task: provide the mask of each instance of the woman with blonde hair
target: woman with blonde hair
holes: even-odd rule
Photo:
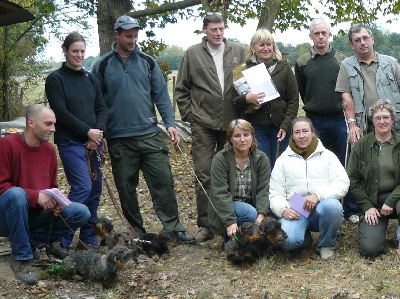
[[[291,122],[297,115],[299,104],[299,97],[297,83],[293,72],[287,61],[283,60],[281,53],[278,48],[271,33],[265,29],[259,29],[254,34],[250,43],[250,47],[243,64],[238,66],[234,71],[234,84],[238,94],[234,99],[234,104],[239,112],[245,112],[244,118],[253,125],[260,150],[266,153],[273,169],[277,155],[281,154],[286,148],[288,144],[291,127]],[[247,83],[243,83],[243,71],[261,63],[264,63],[280,96],[270,101],[258,103],[264,98],[265,94],[261,92],[257,93],[251,91]]]
[[[257,149],[257,143],[252,125],[244,119],[237,119],[232,121],[228,127],[225,148],[216,154],[213,160],[211,168],[211,190],[210,195],[211,203],[208,208],[208,218],[210,227],[214,233],[222,235],[226,241],[235,234],[239,226],[244,222],[252,222],[259,223],[264,219],[267,214],[269,205],[269,197],[268,193],[270,176],[270,169],[268,157],[261,151]]]

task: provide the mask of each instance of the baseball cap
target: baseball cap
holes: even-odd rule
[[[142,29],[139,24],[138,20],[126,15],[122,15],[124,16],[121,16],[117,19],[115,24],[114,26],[114,30],[116,30],[119,28],[123,28],[121,29],[128,30],[133,28],[137,28]]]

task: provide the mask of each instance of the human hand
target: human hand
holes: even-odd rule
[[[382,207],[380,214],[384,216],[387,216],[393,213],[393,208],[389,207],[388,205],[384,204]]]
[[[88,137],[90,141],[92,141],[98,145],[100,145],[103,138],[103,131],[102,131],[98,129],[90,129],[87,134]]]
[[[362,131],[358,126],[356,122],[353,122],[349,124],[349,132],[350,140],[351,144],[353,144],[359,139],[363,136],[363,132]]]
[[[256,217],[255,224],[259,225],[257,224],[259,224],[265,219],[265,215],[261,213],[259,215],[258,213],[257,219]]]
[[[278,132],[277,136],[278,140],[278,142],[280,142],[284,140],[286,136],[286,131],[284,129],[280,129]]]
[[[300,219],[300,215],[292,209],[291,208],[287,208],[283,211],[282,215],[285,219],[290,220],[298,220]]]
[[[370,225],[374,225],[378,224],[378,219],[380,216],[380,214],[376,208],[371,208],[365,212],[365,216],[364,220]]]
[[[232,224],[226,228],[227,234],[229,237],[233,237],[238,230],[238,226],[237,223],[233,223],[235,224]]]
[[[47,194],[40,192],[39,191],[38,203],[39,207],[40,207],[45,210],[53,210],[56,206],[58,204],[56,200],[51,196]]]
[[[180,141],[180,137],[178,132],[176,128],[174,127],[168,127],[167,130],[170,136],[174,146],[177,146],[178,145]]]
[[[313,193],[313,194],[307,197],[304,203],[303,209],[312,212],[310,211],[314,210],[319,201],[319,200],[315,193]]]
[[[103,150],[104,154],[106,152],[108,152],[108,144],[106,138],[103,138]]]
[[[98,144],[90,140],[89,141],[85,143],[86,148],[90,150],[97,150],[98,146]]]
[[[265,93],[263,92],[253,93],[255,92],[250,92],[246,94],[246,102],[250,104],[259,105],[261,100],[265,97]]]

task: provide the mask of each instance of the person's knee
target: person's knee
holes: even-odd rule
[[[376,244],[376,242],[360,242],[359,249],[360,254],[365,257],[369,258],[373,258],[376,257],[384,252],[384,248],[383,244]]]
[[[89,220],[91,216],[91,214],[87,206],[83,204],[72,202],[69,206],[65,208],[65,212],[64,210],[65,215],[63,215],[67,222],[70,220],[76,223],[77,226],[80,227],[86,224]]]
[[[9,194],[9,198],[12,200],[12,204],[15,206],[27,207],[28,205],[28,199],[27,194],[25,190],[19,187],[15,187],[8,190]]]
[[[288,235],[284,242],[282,244],[282,248],[286,251],[288,251],[297,248],[302,247],[302,246],[304,243],[304,236],[300,236],[291,234],[286,234]]]

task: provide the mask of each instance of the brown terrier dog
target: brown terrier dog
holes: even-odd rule
[[[179,245],[179,241],[173,232],[165,230],[162,230],[159,234],[149,233],[144,233],[141,239],[146,242],[142,242],[142,247],[149,257],[153,259],[153,261],[158,261],[160,257],[164,259],[169,255],[169,250],[168,246],[175,246]],[[152,243],[147,243],[146,241],[150,242]]]
[[[136,255],[137,255],[143,252],[142,251],[141,247],[137,245],[132,234],[129,231],[125,230],[118,230],[111,232],[107,240],[107,246],[110,251],[115,246],[119,244],[119,245],[123,245],[130,249],[132,249]]]
[[[93,224],[93,236],[97,236],[100,240],[99,245],[102,246],[106,246],[107,244],[107,240],[109,236],[114,229],[112,222],[108,218],[104,217],[99,217],[97,221]]]
[[[239,228],[235,235],[229,241],[225,243],[225,249],[227,257],[227,262],[231,264],[240,265],[244,267],[249,267],[254,261],[256,256],[254,254],[253,243],[260,240],[263,236],[263,233],[255,223],[249,222],[244,222]]]
[[[253,246],[254,250],[254,254],[261,257],[272,251],[273,244],[282,243],[287,237],[286,232],[281,228],[281,224],[279,221],[272,217],[267,216],[258,226],[263,233],[263,237],[259,240],[254,243]]]

